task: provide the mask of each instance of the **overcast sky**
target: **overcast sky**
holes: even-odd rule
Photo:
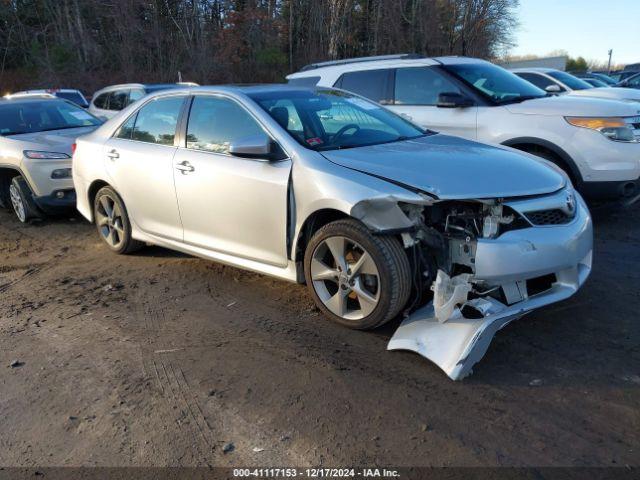
[[[517,46],[509,53],[513,55],[525,55],[529,54],[542,55],[558,50],[565,50],[573,57],[582,56],[588,59],[607,61],[607,49],[613,49],[613,63],[631,63],[640,62],[640,0],[520,0],[518,15],[521,26],[516,35]]]

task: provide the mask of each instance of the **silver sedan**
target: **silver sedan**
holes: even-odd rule
[[[564,174],[550,163],[507,148],[484,145],[422,129],[375,103],[340,90],[298,88],[285,86],[187,88],[158,93],[131,105],[95,132],[78,140],[73,160],[73,176],[80,212],[96,225],[100,237],[114,253],[132,253],[147,242],[306,285],[317,306],[329,319],[355,329],[373,329],[401,315],[405,317],[388,347],[413,350],[435,362],[454,380],[469,375],[472,365],[482,357],[496,329],[534,309],[569,297],[584,283],[591,269],[592,229],[589,211]]]

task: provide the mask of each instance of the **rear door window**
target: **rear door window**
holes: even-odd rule
[[[396,70],[395,81],[395,104],[402,105],[415,105],[430,106],[437,105],[440,93],[462,93],[460,89],[450,80],[430,67],[417,67],[415,68],[401,68]]]
[[[148,103],[139,110],[136,118],[132,136],[133,140],[150,143],[165,145],[173,145],[178,121],[185,96],[176,96],[172,97],[159,98]],[[126,135],[126,129],[123,129],[121,134]]]
[[[360,95],[379,103],[390,103],[390,79],[392,70],[388,69],[383,69],[379,70],[372,70],[352,72],[343,74],[334,85],[334,86]]]

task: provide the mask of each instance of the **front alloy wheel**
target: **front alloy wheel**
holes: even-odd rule
[[[23,176],[18,175],[12,178],[8,188],[10,201],[17,218],[20,222],[25,223],[30,220],[42,218],[43,215],[35,203],[32,192]]]
[[[11,184],[9,188],[10,198],[12,206],[17,217],[22,223],[26,222],[26,211],[25,207],[24,202],[18,190],[14,184]]]
[[[345,319],[354,320],[362,319],[370,314],[378,304],[380,299],[380,276],[378,270],[369,253],[355,242],[343,236],[334,236],[323,240],[314,251],[311,263],[311,277],[315,291],[326,307],[334,314]]]
[[[411,289],[411,276],[409,262],[405,252],[397,238],[384,235],[372,235],[363,223],[353,219],[346,219],[329,223],[318,230],[312,237],[307,245],[304,264],[306,281],[313,299],[322,312],[336,322],[353,329],[369,329],[382,325],[397,315],[407,302]]]

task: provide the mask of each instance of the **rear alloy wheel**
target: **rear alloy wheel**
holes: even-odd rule
[[[25,223],[32,219],[41,218],[43,217],[34,201],[31,191],[25,180],[22,176],[15,176],[11,181],[9,188],[9,195],[10,201],[17,218],[20,222]]]
[[[305,256],[305,275],[308,286],[317,305],[328,317],[341,324],[354,329],[369,329],[382,325],[397,315],[407,302],[411,286],[410,266],[406,255],[397,239],[387,236],[373,236],[362,223],[354,220],[339,220],[323,227],[314,235],[309,243]]]
[[[94,201],[94,211],[95,223],[99,234],[102,239],[112,251],[121,254],[126,254],[138,250],[143,244],[131,237],[131,226],[125,206],[118,194],[111,187],[104,187],[98,191]]]

